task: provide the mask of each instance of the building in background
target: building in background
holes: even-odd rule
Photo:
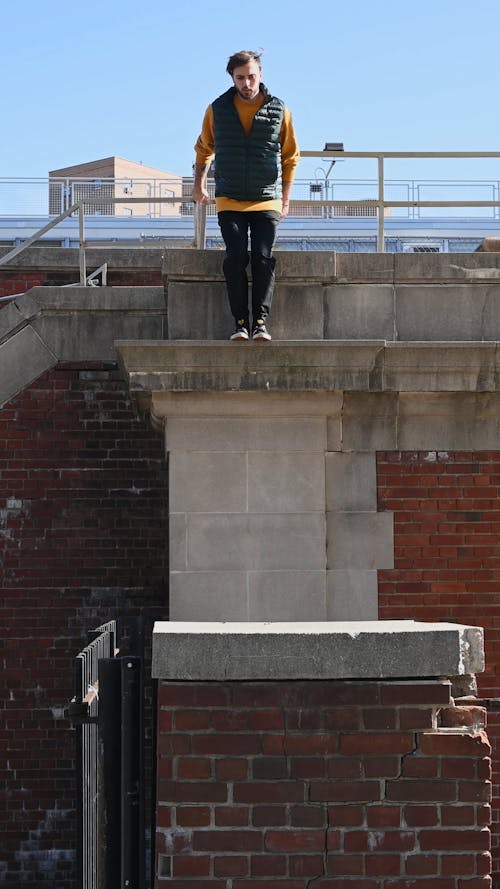
[[[179,216],[181,204],[174,200],[182,195],[182,176],[116,156],[101,159],[49,171],[49,215],[58,215],[68,209],[76,202],[83,199],[88,200],[86,215],[158,217]],[[156,201],[159,198],[174,199],[172,203]]]

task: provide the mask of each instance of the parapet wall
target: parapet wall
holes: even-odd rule
[[[465,670],[481,666],[481,634],[473,628],[402,624],[390,624],[233,626],[158,624],[154,636],[154,675],[159,677],[157,829],[156,840],[156,887],[259,889],[307,889],[312,881],[323,889],[386,889],[439,886],[448,889],[487,889],[491,886],[490,825],[490,747],[484,731],[485,711],[477,706],[456,706],[449,679],[373,679],[374,674],[406,671]],[[439,651],[439,632],[457,640],[463,629],[469,642]],[[364,679],[301,679],[314,673],[366,674]]]

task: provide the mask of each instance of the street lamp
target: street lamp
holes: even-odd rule
[[[329,178],[332,170],[338,158],[333,158],[331,161],[327,171],[323,171],[325,182],[325,197],[327,201],[329,198]],[[344,143],[340,142],[325,142],[323,151],[334,152],[344,152]],[[330,207],[325,207],[325,214],[326,218],[330,218],[333,215]]]

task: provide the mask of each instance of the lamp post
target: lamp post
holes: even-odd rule
[[[326,172],[322,170],[325,181],[325,199],[329,201],[329,178],[333,168],[338,158],[333,158],[330,162],[330,164]],[[334,152],[344,152],[344,143],[340,142],[325,142],[323,151]],[[332,208],[328,207],[324,207],[325,212],[324,214],[325,218],[331,218],[333,215]],[[332,200],[333,198],[333,185],[332,187]]]

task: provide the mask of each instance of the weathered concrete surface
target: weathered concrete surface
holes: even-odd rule
[[[6,402],[59,361],[116,361],[115,340],[123,335],[140,339],[160,338],[166,334],[166,317],[163,287],[134,287],[86,287],[36,287],[12,301],[0,311],[0,405]]]
[[[109,244],[99,248],[87,247],[86,252],[86,265],[89,273],[106,262],[109,270],[138,269],[161,269],[165,251],[165,247],[116,247]],[[40,246],[40,241],[38,246],[28,248],[0,268],[6,270],[15,269],[52,271],[56,272],[68,270],[74,270],[76,275],[75,281],[79,281],[79,250],[75,248],[69,248]],[[0,251],[0,258],[6,256],[13,248],[1,246]]]
[[[276,268],[277,281],[269,325],[276,340],[312,339],[415,341],[495,341],[498,335],[500,316],[500,263],[497,257],[486,257],[476,254],[332,254],[324,252],[278,252]],[[163,267],[169,317],[169,339],[227,339],[233,323],[228,307],[222,272],[223,251],[190,251],[173,249],[165,252]]]
[[[479,627],[443,623],[431,624],[408,621],[359,621],[355,622],[265,623],[241,623],[157,622],[154,627],[152,676],[157,679],[210,681],[250,680],[412,678],[450,677],[481,672],[484,668],[483,629]]]
[[[127,376],[131,391],[138,395],[147,391],[277,392],[281,391],[294,392],[354,391],[367,392],[500,392],[500,356],[498,343],[386,343],[379,341],[280,341],[262,344],[183,340],[162,342],[144,341],[120,341],[115,344],[123,371]]]

